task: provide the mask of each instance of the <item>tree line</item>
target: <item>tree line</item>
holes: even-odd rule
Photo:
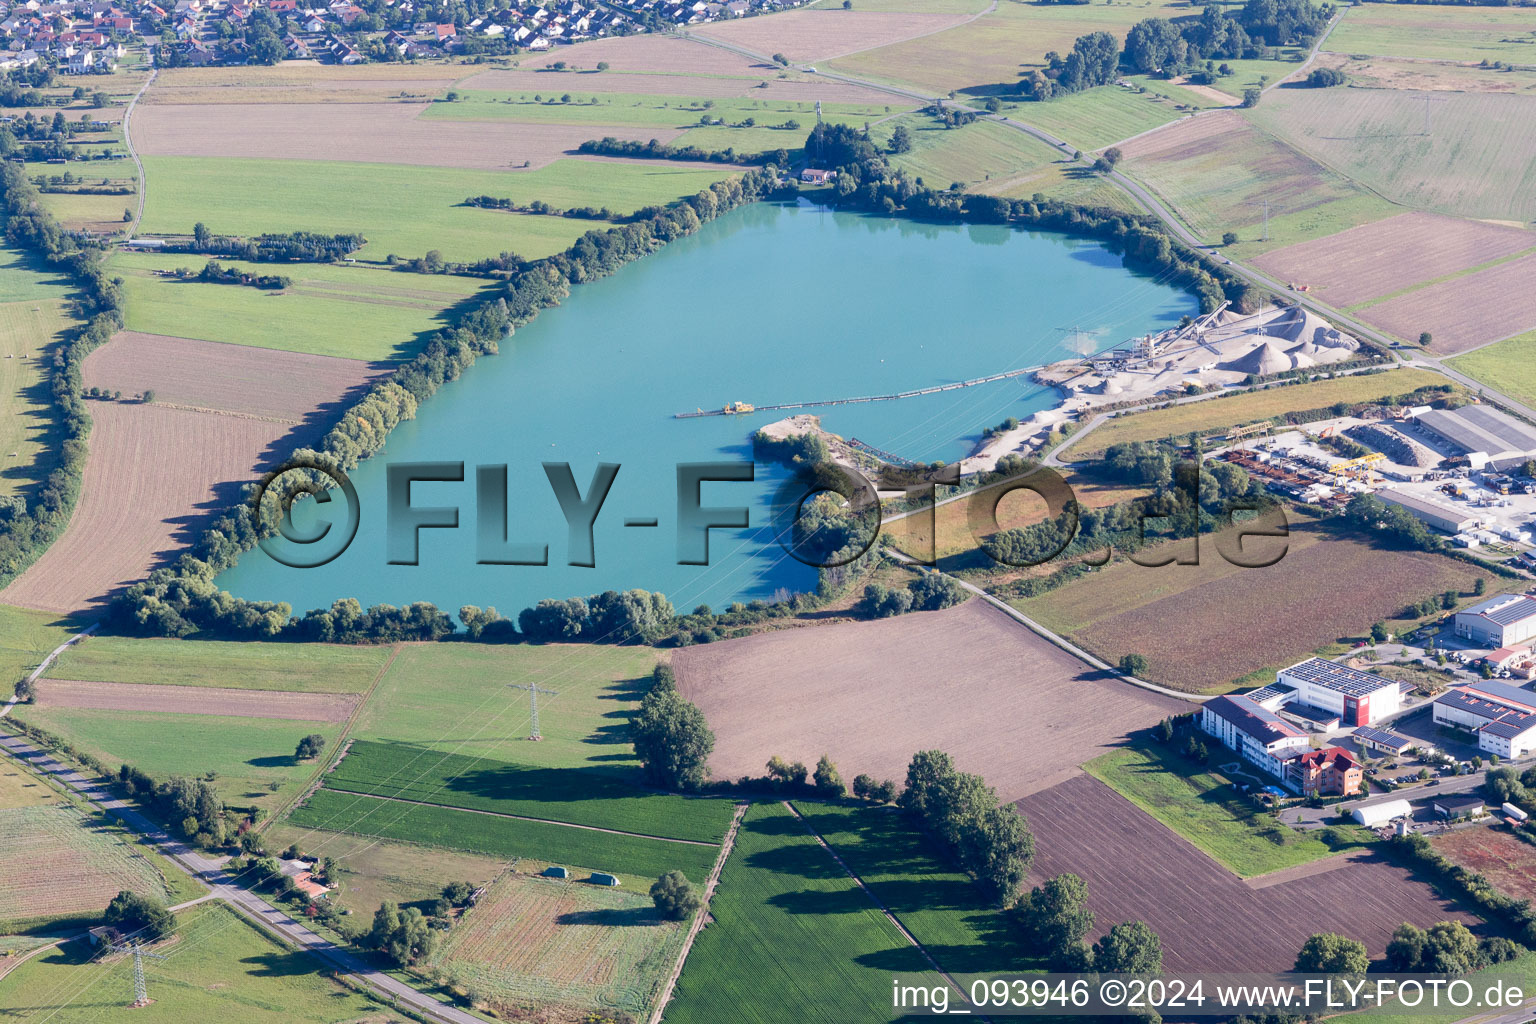
[[[465,198],[464,205],[478,208],[503,210],[528,214],[591,220],[620,221],[625,219],[607,207],[596,208],[592,207],[559,208],[538,199],[521,204],[511,198],[481,195]]]
[[[189,253],[219,256],[253,262],[332,262],[342,259],[366,243],[366,238],[359,234],[326,234],[303,231],[283,233],[264,233],[251,238],[215,234],[201,222],[197,222],[190,239],[166,239],[158,251],[168,253]]]
[[[707,150],[692,145],[678,146],[662,143],[655,139],[642,143],[637,140],[623,140],[610,136],[600,139],[584,141],[577,146],[578,153],[631,158],[758,165],[772,164],[778,167],[788,167],[789,155],[786,149],[753,153],[737,153],[733,146],[722,150]]]
[[[280,275],[263,275],[249,273],[225,266],[210,259],[200,271],[194,271],[189,268],[178,268],[172,271],[173,276],[185,280],[193,280],[202,282],[252,287],[265,290],[278,290],[290,287],[293,283],[291,278]]]

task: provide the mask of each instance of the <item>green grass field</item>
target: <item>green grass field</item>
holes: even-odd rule
[[[1279,826],[1289,838],[1283,846],[1267,838],[1258,831],[1273,824],[1270,818],[1237,794],[1228,781],[1214,772],[1203,770],[1166,747],[1128,747],[1101,756],[1085,764],[1084,769],[1241,877],[1252,877],[1309,862],[1339,852],[1313,835]],[[1363,839],[1369,834],[1362,831],[1354,833]]]
[[[423,275],[372,267],[301,263],[275,265],[219,261],[230,268],[290,277],[293,286],[279,291],[157,277],[155,270],[201,269],[208,260],[200,256],[170,256],[122,253],[113,255],[109,267],[124,278],[127,328],[149,333],[354,359],[381,360],[410,356],[435,332],[449,325],[448,310],[493,287],[482,279],[444,275]]]
[[[815,124],[815,101],[723,97],[715,98],[582,91],[582,83],[592,76],[577,74],[551,78],[552,88],[541,93],[479,90],[458,91],[458,101],[433,103],[420,117],[435,120],[510,120],[519,122],[609,126],[650,126],[660,128],[686,128],[698,125],[702,115],[736,125],[750,116],[761,126],[778,126],[787,137],[790,130],[781,127],[788,121],[799,121],[797,146]],[[855,124],[875,120],[911,106],[893,97],[891,105],[823,103],[823,119]],[[572,95],[572,103],[560,103],[560,95]]]
[[[1536,403],[1536,331],[1532,331],[1445,361],[1450,367],[1526,404]]]
[[[1112,444],[1134,441],[1149,441],[1246,424],[1291,412],[1325,408],[1339,402],[1354,403],[1372,401],[1386,396],[1405,394],[1423,386],[1449,383],[1445,377],[1428,370],[1402,369],[1381,373],[1363,374],[1268,389],[1109,418],[1060,454],[1068,462],[1098,458]]]
[[[796,800],[796,808],[871,891],[934,956],[942,968],[953,974],[966,975],[994,971],[999,963],[1007,963],[1009,971],[1024,970],[1037,956],[1009,915],[988,904],[970,877],[947,866],[927,841],[894,809],[835,805]]]
[[[1041,169],[1061,157],[1051,147],[1016,129],[993,121],[979,121],[955,129],[947,129],[936,119],[925,113],[915,112],[894,118],[872,128],[871,137],[882,149],[886,148],[897,125],[905,125],[911,134],[913,148],[906,153],[889,157],[893,165],[924,180],[930,186],[944,188],[957,181],[970,185],[1006,180]]]
[[[876,48],[826,62],[834,69],[855,76],[918,88],[931,96],[957,90],[987,93],[1013,88],[1025,68],[1043,64],[1046,52],[1069,53],[1076,38],[1093,31],[1106,30],[1123,40],[1132,24],[1147,18],[1184,16],[1190,12],[1188,6],[1157,0],[1139,4],[1124,2],[1087,5],[1001,2],[996,10],[975,20],[940,33]]]
[[[1177,109],[1176,103],[1160,93],[1172,93],[1177,88],[1158,83],[1149,87],[1160,91],[1141,94],[1113,84],[1046,101],[1013,105],[1007,112],[1010,117],[1036,126],[1085,151],[1097,150],[1186,116],[1188,112]],[[1200,106],[1210,105],[1210,101],[1201,99]]]
[[[1006,179],[990,181],[978,191],[1015,198],[1031,198],[1037,193],[1062,201],[1091,206],[1100,206],[1132,213],[1139,212],[1139,208],[1125,191],[1087,168],[1061,161],[1057,161],[1037,170]]]
[[[339,1021],[366,1021],[370,1024],[405,1021],[387,1008],[328,979],[323,961],[281,945],[220,904],[206,904],[178,914],[178,938],[164,949],[168,960],[145,962],[146,978],[153,1002],[146,1008],[129,1010],[133,988],[131,959],[120,955],[99,963],[86,943],[78,940],[41,954],[17,968],[0,987],[0,1016],[67,1022],[131,1020],[137,1024],[185,1024],[192,1021],[239,1020],[245,1024],[332,1024]]]
[[[370,242],[356,255],[377,261],[392,253],[415,258],[435,248],[448,260],[473,260],[513,251],[526,258],[541,258],[567,249],[578,237],[602,224],[576,219],[519,215],[461,206],[466,197],[485,194],[525,201],[542,200],[558,207],[606,206],[621,214],[693,194],[731,173],[718,168],[561,159],[534,171],[504,172],[362,163],[184,157],[145,157],[144,162],[150,185],[141,233],[189,233],[195,222],[204,222],[215,232],[244,235],[291,230],[364,234]],[[229,181],[241,181],[240,189],[229,188]]]
[[[1440,91],[1431,93],[1383,89],[1281,89],[1274,90],[1249,115],[1255,123],[1322,163],[1404,206],[1449,214],[1524,222],[1536,217],[1536,96]],[[1425,134],[1425,96],[1434,99],[1430,134]]]
[[[46,480],[54,465],[61,441],[49,383],[53,348],[76,322],[67,315],[62,299],[41,298],[0,304],[0,496],[30,491]]]
[[[655,663],[655,653],[643,648],[596,645],[498,646],[431,644],[405,646],[361,714],[353,734],[356,738],[416,744],[447,752],[547,768],[602,768],[614,774],[638,777],[637,764],[628,745],[627,720],[641,698]],[[507,687],[507,683],[536,684],[559,695],[540,699],[541,743],[528,743],[529,713],[528,694]]]
[[[704,882],[718,854],[717,846],[646,839],[536,821],[527,821],[432,805],[413,804],[320,789],[289,815],[289,824],[303,828],[329,830],[465,851],[505,859],[523,858],[651,880],[670,870],[681,870],[694,882]],[[305,846],[316,846],[317,837],[305,841]]]
[[[1328,49],[1337,52],[1472,62],[1500,60],[1517,64],[1536,64],[1536,11],[1513,6],[1488,8],[1453,5],[1424,5],[1404,3],[1370,3],[1349,8],[1328,40]]]
[[[441,752],[417,746],[355,741],[341,764],[324,779],[328,789],[607,828],[646,835],[720,843],[730,822],[735,806],[728,800],[696,799],[642,789],[612,777],[576,769],[551,769]]]
[[[359,693],[366,690],[386,664],[392,649],[387,646],[260,643],[117,637],[94,637],[65,651],[46,674],[53,678],[95,682],[137,683],[330,693]]]
[[[856,5],[858,11],[908,13],[957,13],[961,14],[978,13],[987,8],[986,0],[919,0],[915,3],[911,0],[863,0]],[[843,0],[814,0],[808,7],[815,9],[843,9]]]
[[[25,252],[6,245],[0,245],[0,303],[8,303],[66,298],[73,290],[67,277]]]
[[[126,209],[136,208],[137,199],[136,195],[102,195],[55,193],[46,193],[41,196],[43,206],[66,228],[93,226],[99,231],[115,225],[125,226],[121,216]]]
[[[893,1020],[890,976],[911,977],[925,973],[926,964],[915,950],[781,804],[755,804],[746,816],[710,907],[713,920],[696,939],[665,1017],[670,1024],[715,1024],[728,1020],[742,1024],[834,1024]]]
[[[300,737],[319,732],[333,745],[340,727],[331,723],[194,714],[26,707],[12,713],[58,736],[111,766],[127,762],[160,780],[175,775],[194,777],[216,771],[213,783],[225,802],[240,805],[256,805],[272,811],[304,784],[315,770],[315,763],[294,761],[293,753]]]
[[[68,639],[74,631],[65,620],[55,613],[45,612],[0,605],[0,697],[10,698],[14,684],[39,665],[49,652]]]

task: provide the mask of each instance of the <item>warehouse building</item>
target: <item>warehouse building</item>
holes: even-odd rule
[[[1536,455],[1536,429],[1488,405],[1469,405],[1456,409],[1433,409],[1415,417],[1416,424],[1466,455],[1474,469],[1489,467],[1498,470],[1514,469]]]
[[[1454,620],[1454,633],[1458,637],[1494,648],[1514,647],[1536,636],[1536,597],[1523,594],[1504,594],[1487,600],[1456,613]]]
[[[1351,668],[1337,663],[1314,657],[1280,671],[1277,680],[1297,689],[1296,702],[1337,715],[1345,726],[1368,726],[1401,709],[1401,688],[1397,682]]]
[[[1435,814],[1445,819],[1462,819],[1480,816],[1486,813],[1485,801],[1481,797],[1474,795],[1443,796],[1433,801],[1432,809]]]
[[[1476,734],[1479,750],[1505,758],[1519,757],[1536,750],[1536,693],[1493,681],[1482,681],[1451,689],[1434,701],[1432,718],[1436,724]]]
[[[1230,695],[1216,697],[1202,705],[1200,716],[1200,728],[1248,760],[1281,780],[1286,779],[1285,761],[1310,748],[1310,741],[1306,733],[1282,720],[1278,715],[1243,696]]]
[[[1356,822],[1367,827],[1376,828],[1398,818],[1412,819],[1413,814],[1412,808],[1408,801],[1400,798],[1369,805],[1356,807],[1351,813]]]
[[[1422,750],[1432,749],[1422,741],[1412,740],[1392,732],[1367,726],[1356,729],[1351,738],[1363,750],[1394,756],[1402,756],[1410,749],[1416,747]]]
[[[1376,492],[1375,496],[1385,503],[1400,507],[1429,526],[1448,533],[1457,534],[1476,527],[1480,520],[1463,510],[1392,489],[1383,489]]]

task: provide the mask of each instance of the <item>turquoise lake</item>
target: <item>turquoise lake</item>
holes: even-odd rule
[[[244,598],[288,601],[300,613],[348,596],[369,604],[428,600],[451,612],[465,604],[490,605],[511,616],[539,600],[634,588],[662,591],[682,610],[814,588],[815,572],[783,553],[768,523],[769,503],[782,470],[759,464],[755,483],[705,483],[704,505],[750,507],[750,528],[710,531],[710,566],[677,566],[676,463],[749,460],[751,432],[789,412],[676,420],[673,414],[740,401],[758,405],[906,391],[1036,365],[1070,355],[1061,326],[1093,331],[1097,347],[1108,347],[1198,312],[1194,297],[1134,271],[1097,243],[991,225],[941,226],[831,211],[803,204],[757,204],[736,211],[606,279],[582,285],[425,404],[416,418],[394,430],[384,451],[352,474],[361,504],[361,528],[345,554],[319,569],[290,569],[257,549],[220,577],[219,585]],[[1050,406],[1056,393],[1017,378],[907,400],[809,409],[827,429],[912,459],[953,461],[967,454],[985,427]],[[428,461],[464,462],[464,483],[417,483],[413,505],[459,507],[459,529],[422,529],[418,566],[389,565],[385,547],[385,465]],[[475,565],[475,466],[508,465],[510,539],[549,544],[549,566]],[[566,522],[540,464],[567,461],[584,495],[598,462],[621,465],[595,526],[595,568],[569,566]],[[655,517],[658,528],[625,527],[630,518]],[[295,519],[304,527],[317,506],[305,501]]]

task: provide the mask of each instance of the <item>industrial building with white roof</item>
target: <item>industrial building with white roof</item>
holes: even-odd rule
[[[1314,657],[1279,671],[1277,681],[1297,688],[1294,702],[1333,713],[1345,726],[1368,726],[1400,710],[1402,690],[1398,682],[1319,658]]]
[[[1506,594],[1494,597],[1456,613],[1454,620],[1454,631],[1456,636],[1496,648],[1507,647],[1521,643],[1536,636],[1536,597],[1523,594]]]
[[[1433,409],[1415,416],[1416,424],[1468,456],[1473,469],[1488,467],[1499,470],[1514,469],[1536,454],[1536,429],[1498,410],[1485,405],[1469,405],[1454,409]]]

